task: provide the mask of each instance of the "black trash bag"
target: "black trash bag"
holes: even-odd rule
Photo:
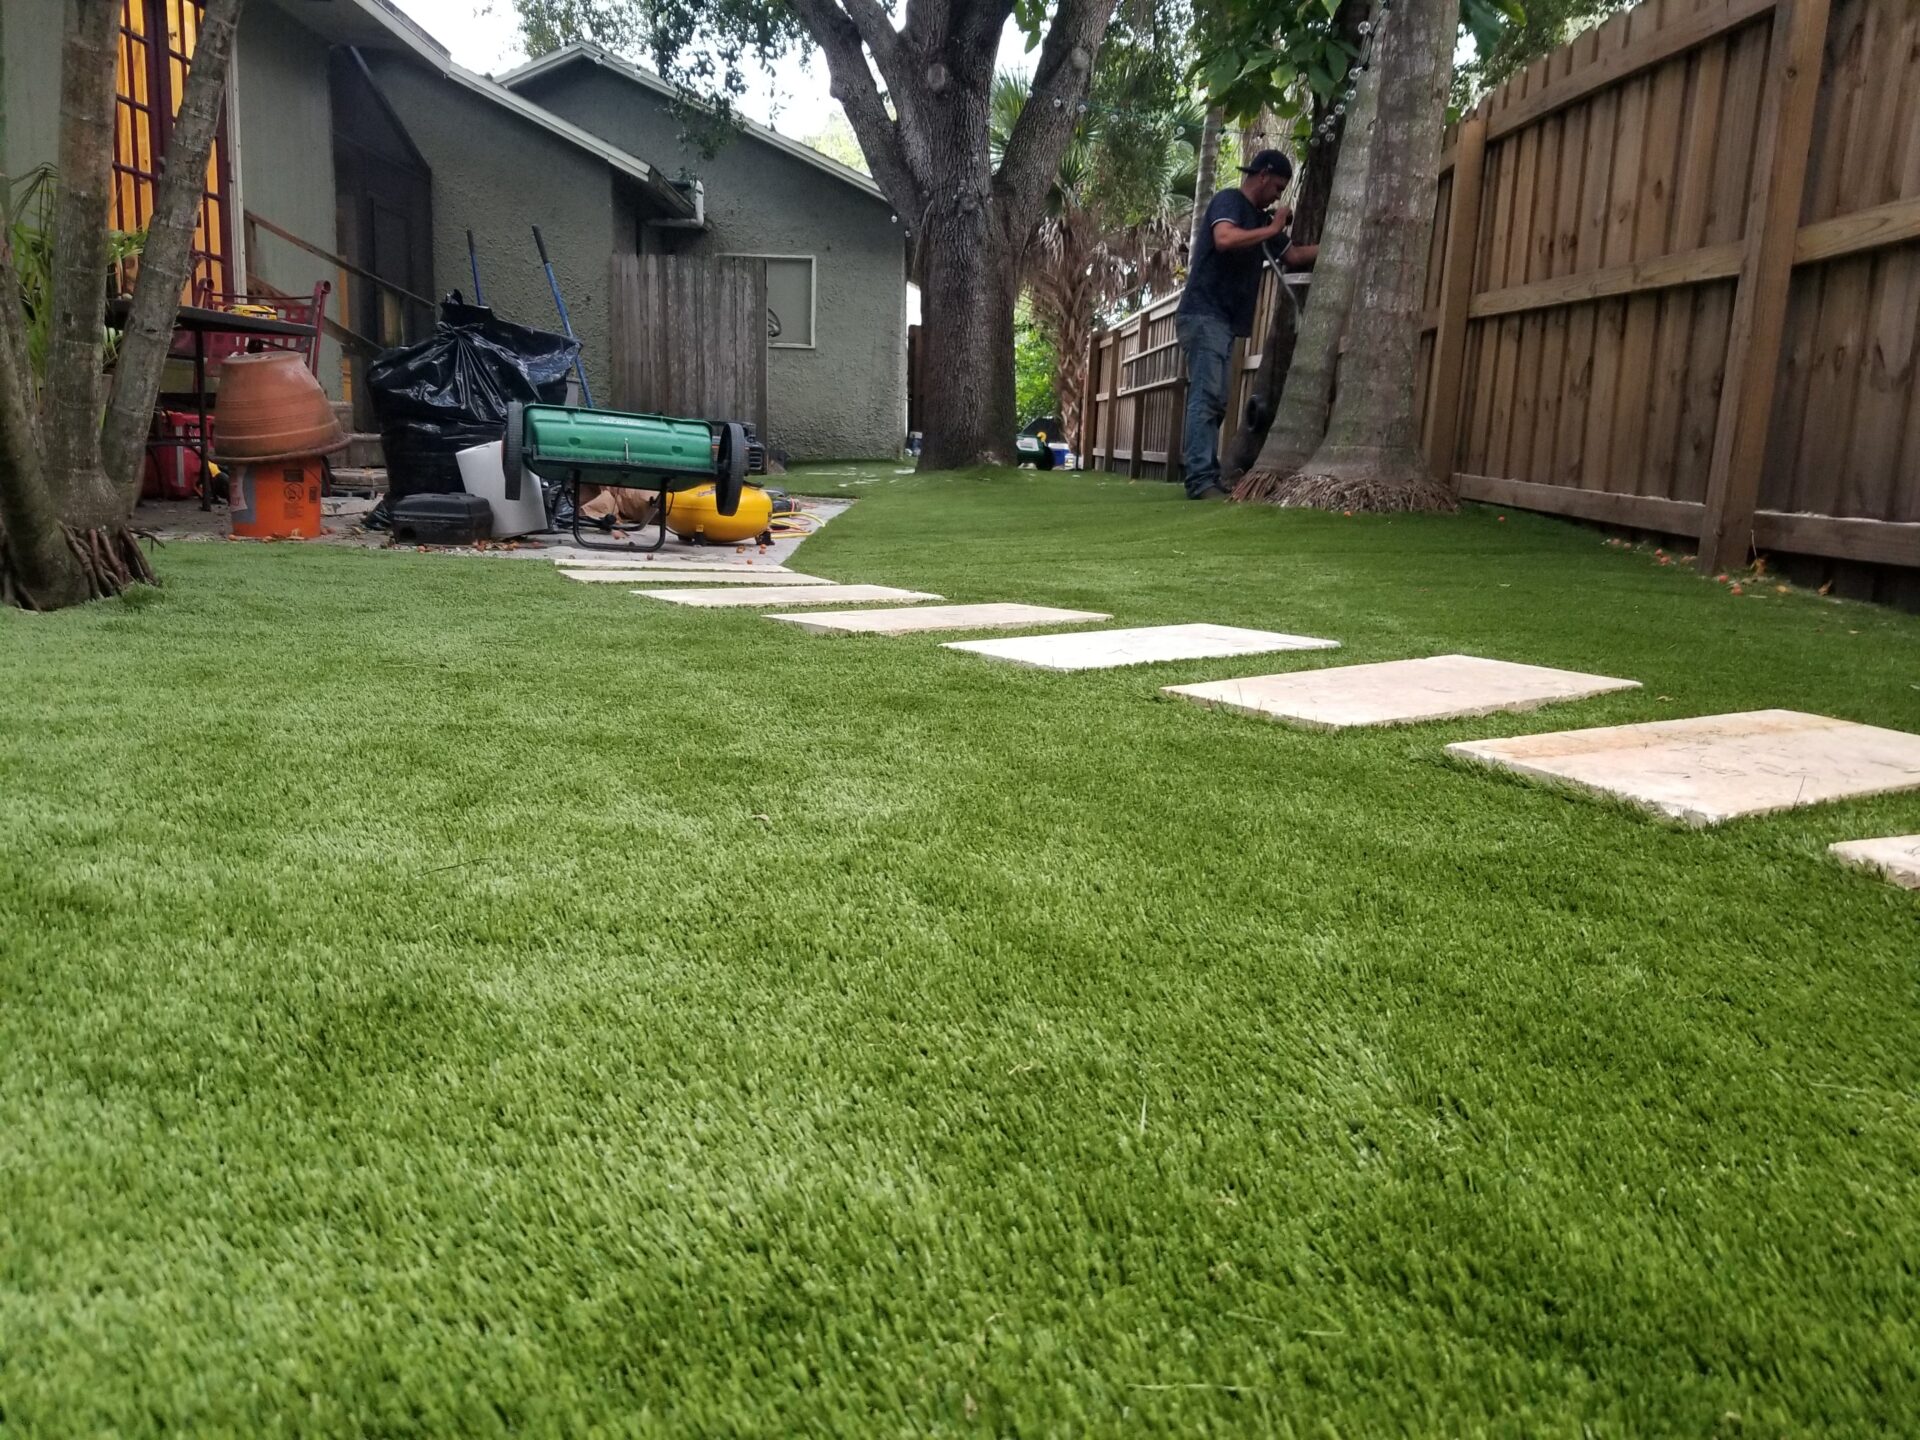
[[[530,329],[498,319],[490,308],[463,304],[456,297],[442,303],[436,334],[423,342],[383,352],[368,368],[366,382],[381,432],[389,489],[367,521],[369,528],[387,528],[392,504],[411,494],[463,491],[455,455],[464,448],[502,439],[509,403],[565,403],[568,375],[576,363],[579,343],[562,335]]]

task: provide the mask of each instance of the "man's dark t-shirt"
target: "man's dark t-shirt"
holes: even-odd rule
[[[1219,192],[1209,204],[1189,268],[1189,279],[1178,310],[1182,314],[1201,314],[1227,322],[1236,336],[1251,335],[1263,263],[1260,246],[1222,252],[1214,248],[1214,225],[1223,220],[1243,229],[1261,229],[1270,221],[1237,187]]]

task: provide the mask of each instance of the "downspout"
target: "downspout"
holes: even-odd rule
[[[682,231],[691,230],[704,230],[706,226],[704,182],[696,179],[691,184],[695,214],[691,217],[683,218],[649,219],[643,222],[647,228]]]

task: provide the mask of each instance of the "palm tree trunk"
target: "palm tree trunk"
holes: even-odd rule
[[[1055,389],[1064,436],[1052,438],[1078,437],[1089,381],[1088,348],[1093,329],[1091,297],[1085,306],[1076,306],[1059,316],[1052,326],[1056,357]]]
[[[1224,112],[1217,106],[1210,106],[1205,113],[1197,158],[1197,176],[1188,254],[1189,258],[1197,250],[1206,211],[1216,187],[1220,145],[1224,123]]]
[[[1275,305],[1268,334],[1260,347],[1261,362],[1250,385],[1245,409],[1222,453],[1222,481],[1230,488],[1237,487],[1239,480],[1253,466],[1265,443],[1290,375],[1302,318],[1300,307],[1287,302]],[[1290,233],[1291,242],[1303,245],[1317,244],[1321,240],[1346,123],[1342,101],[1314,94],[1310,103],[1313,133],[1317,136],[1328,122],[1333,126],[1327,140],[1311,147],[1303,160]],[[1357,49],[1362,38],[1359,27],[1371,11],[1371,0],[1343,0],[1333,20],[1340,35]]]
[[[1377,140],[1373,118],[1380,87],[1378,66],[1361,77],[1334,177],[1326,224],[1309,300],[1287,380],[1272,425],[1253,465],[1236,485],[1235,497],[1242,500],[1269,500],[1316,450],[1325,432],[1336,367],[1361,258],[1366,193]]]
[[[1398,510],[1453,509],[1450,489],[1435,479],[1420,448],[1414,396],[1419,326],[1436,189],[1436,175],[1457,22],[1457,0],[1402,0],[1382,41],[1375,163],[1368,188],[1365,223],[1368,242],[1358,278],[1342,383],[1323,442],[1282,496],[1280,502],[1343,509]]]

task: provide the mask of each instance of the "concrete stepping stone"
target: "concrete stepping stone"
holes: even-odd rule
[[[769,585],[802,586],[829,585],[837,582],[787,571],[734,568],[718,570],[695,570],[676,567],[664,570],[598,568],[587,570],[564,569],[559,572],[569,579],[585,583],[640,585],[648,584]]]
[[[1639,682],[1464,655],[1444,656],[1341,667],[1162,688],[1165,692],[1212,706],[1263,715],[1308,728],[1323,729],[1404,724],[1531,709],[1552,702],[1584,698],[1639,687]]]
[[[701,572],[745,569],[774,574],[788,573],[782,563],[765,555],[732,556],[717,549],[704,554],[664,553],[647,554],[631,552],[589,555],[574,551],[549,557],[552,564],[563,570],[641,570],[653,572],[683,570]]]
[[[901,635],[928,631],[1026,627],[1107,620],[1110,614],[1013,603],[953,604],[949,605],[845,612],[815,612],[793,615],[772,615],[767,618],[788,623],[812,633],[865,633]]]
[[[971,652],[1014,663],[1063,672],[1193,659],[1220,658],[1284,651],[1339,648],[1337,641],[1204,623],[967,641],[946,642],[945,648]]]
[[[942,599],[939,595],[877,585],[842,585],[829,583],[801,585],[750,585],[670,590],[634,590],[634,594],[682,605],[713,608],[730,607],[872,603],[884,601],[911,602]]]
[[[1628,801],[1661,816],[1700,826],[1827,801],[1920,789],[1920,735],[1785,710],[1759,711],[1452,744],[1448,752],[1529,776],[1558,781]]]
[[[1879,874],[1883,878],[1905,889],[1920,890],[1920,835],[1906,835],[1837,843],[1829,847],[1830,852],[1843,863]]]

